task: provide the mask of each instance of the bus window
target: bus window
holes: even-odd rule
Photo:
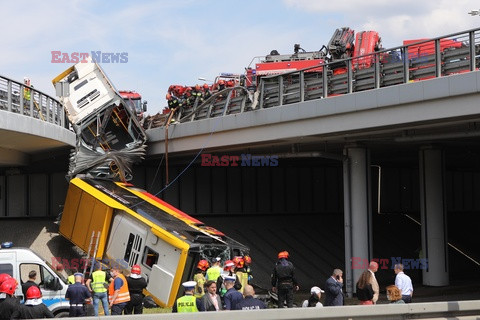
[[[159,254],[147,246],[145,248],[144,255],[142,260],[143,264],[149,268],[149,269],[153,268],[151,267],[158,262]]]

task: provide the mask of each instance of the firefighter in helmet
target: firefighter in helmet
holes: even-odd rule
[[[294,266],[289,260],[288,262],[289,254],[287,251],[283,251],[278,254],[278,261],[275,266],[272,273],[271,277],[272,291],[277,292],[278,300],[277,299],[278,308],[283,308],[285,301],[288,308],[293,308],[293,290],[298,291],[298,284],[294,272]]]
[[[237,278],[241,285],[241,289],[237,290],[243,294],[243,290],[248,283],[248,275],[245,270],[244,261],[243,257],[239,256],[237,256],[232,259],[235,265],[234,272]]]
[[[197,265],[197,268],[193,279],[196,283],[195,288],[195,297],[200,298],[205,294],[205,292],[204,285],[206,281],[205,274],[207,270],[209,267],[209,262],[206,260],[200,260]]]

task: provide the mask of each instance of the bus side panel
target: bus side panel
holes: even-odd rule
[[[71,240],[78,208],[82,194],[82,190],[76,186],[70,183],[66,198],[63,211],[59,230],[62,235],[66,238]]]
[[[88,234],[89,229],[89,225],[94,211],[96,200],[91,196],[87,193],[83,192],[78,209],[75,221],[75,227],[73,231],[71,241],[83,250],[83,251],[88,252],[88,248],[90,241],[91,234]]]

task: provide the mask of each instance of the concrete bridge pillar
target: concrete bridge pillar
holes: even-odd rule
[[[445,190],[444,159],[444,154],[443,150],[430,147],[425,147],[420,149],[419,155],[420,165],[420,194],[421,214],[422,258],[427,259],[427,266],[423,270],[423,284],[431,286],[445,286],[449,284],[448,266],[447,217]]]
[[[370,158],[369,150],[361,146],[345,146],[344,153],[346,159],[343,164],[344,174],[344,212],[345,234],[345,263],[344,278],[347,296],[351,297],[355,290],[355,284],[360,275],[367,266],[372,257],[372,232],[371,207]]]

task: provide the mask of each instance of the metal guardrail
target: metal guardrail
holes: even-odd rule
[[[231,88],[232,94],[220,99],[205,102],[196,108],[184,111],[189,116],[181,117],[180,122],[186,122],[252,111],[253,110],[280,106],[329,97],[419,81],[477,70],[480,68],[480,28],[465,31],[379,51],[362,56],[329,62],[320,65],[322,70],[317,66],[275,75],[261,77],[256,92],[248,92],[247,88],[239,87]]]
[[[59,101],[52,97],[38,90],[31,86],[26,86],[22,83],[0,75],[0,110],[3,110],[27,116],[69,129],[68,119],[66,117],[63,107]]]
[[[422,303],[400,304],[383,304],[371,306],[352,306],[312,308],[272,309],[213,312],[187,313],[177,314],[165,313],[123,316],[124,318],[133,319],[154,320],[171,319],[194,320],[223,320],[227,318],[230,320],[243,320],[247,318],[251,320],[274,320],[272,319],[285,320],[343,319],[360,320],[389,319],[456,319],[461,320],[480,319],[480,301],[469,300],[471,301],[457,301]],[[84,317],[74,319],[118,319],[118,316]]]

